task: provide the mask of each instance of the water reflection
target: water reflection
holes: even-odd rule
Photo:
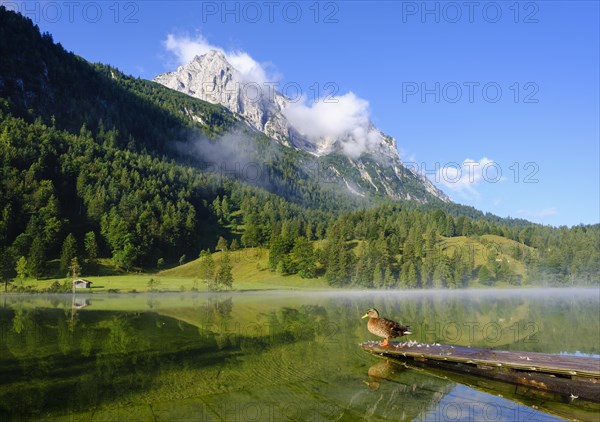
[[[369,381],[365,381],[365,384],[372,390],[376,390],[380,388],[380,383],[386,380],[389,381],[393,380],[393,376],[402,369],[405,367],[388,360],[390,359],[384,359],[386,360],[381,360],[369,367],[368,372]]]
[[[499,388],[484,390],[475,378],[456,379],[420,370],[408,369],[391,361],[375,358],[361,351],[357,344],[371,338],[361,317],[367,307],[378,307],[385,316],[395,317],[415,327],[415,340],[474,345],[528,350],[598,352],[598,299],[588,291],[544,296],[520,292],[476,296],[468,293],[443,295],[430,293],[296,293],[286,296],[271,292],[237,294],[72,296],[4,297],[5,306],[0,309],[0,420],[41,416],[51,419],[66,416],[127,419],[131,416],[161,420],[189,419],[191,415],[202,415],[200,420],[352,420],[356,419],[429,420],[428,414],[441,420],[453,420],[457,408],[467,416],[466,399],[481,403],[479,412],[494,410],[483,404],[496,403],[503,409],[516,408],[515,399],[534,407],[550,401],[547,397],[522,399]],[[573,404],[559,403],[567,408],[542,407],[566,415],[573,411]],[[486,392],[501,393],[508,399],[500,404]],[[518,405],[536,415],[547,416],[532,407]],[[600,414],[593,406],[585,415]],[[577,323],[583,313],[587,324]]]

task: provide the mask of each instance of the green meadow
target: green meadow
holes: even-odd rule
[[[155,272],[141,270],[133,273],[117,272],[109,259],[103,259],[96,267],[95,271],[81,277],[92,282],[92,289],[81,289],[80,292],[119,293],[209,291],[206,282],[199,278],[200,268],[200,260],[196,259],[175,267]],[[285,275],[268,270],[269,249],[263,248],[246,248],[230,252],[234,282],[232,290],[237,291],[266,290],[319,290],[332,288],[322,276],[306,279],[297,274]],[[486,253],[497,253],[498,259],[506,258],[514,274],[523,276],[527,273],[524,264],[511,254],[518,242],[494,235],[485,235],[476,240],[470,237],[461,236],[449,238],[442,238],[436,246],[446,255],[450,257],[458,251],[464,254],[468,251],[472,251],[474,267],[486,264]],[[70,285],[70,278],[49,278],[40,280],[14,280],[13,287],[28,287],[31,292],[48,290],[53,284]],[[220,264],[223,252],[217,252],[212,255],[217,268]],[[359,255],[364,244],[357,242],[353,248],[354,253]],[[475,279],[470,282],[469,287],[485,287]],[[515,287],[498,281],[493,287]],[[315,242],[315,247],[319,247],[321,242]]]

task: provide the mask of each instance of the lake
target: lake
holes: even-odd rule
[[[266,291],[214,294],[163,294],[0,296],[0,420],[17,420],[252,421],[406,420],[429,421],[549,421],[567,419],[592,420],[600,418],[600,405],[577,399],[546,394],[523,387],[463,376],[460,380],[433,375],[427,371],[413,369],[367,354],[358,347],[360,342],[378,339],[367,331],[365,319],[359,319],[369,307],[376,307],[382,315],[411,325],[412,336],[402,338],[421,342],[466,345],[498,349],[600,356],[600,293],[598,289],[524,289],[472,291]]]

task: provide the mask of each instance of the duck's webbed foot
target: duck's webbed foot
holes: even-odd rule
[[[380,342],[379,345],[382,346],[386,346],[388,345],[388,341],[389,339],[387,337],[383,340],[385,341]]]

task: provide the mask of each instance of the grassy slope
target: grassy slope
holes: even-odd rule
[[[110,289],[121,292],[169,291],[190,291],[194,289],[206,291],[206,286],[197,276],[199,269],[199,260],[197,259],[182,265],[156,273],[128,274],[109,275],[106,263],[100,268],[99,276],[86,276],[93,284],[92,292],[106,292]],[[297,275],[283,276],[268,270],[268,250],[263,248],[250,248],[230,252],[233,269],[234,290],[245,290],[326,289],[330,287],[323,278],[304,279]],[[494,235],[484,235],[478,239],[462,236],[450,238],[442,238],[437,245],[443,252],[450,256],[458,249],[465,253],[470,250],[474,250],[474,264],[476,268],[486,263],[488,254],[499,254],[497,259],[506,258],[512,271],[516,274],[524,276],[526,272],[524,264],[520,261],[513,258],[511,252],[516,247],[532,249],[515,241]],[[54,281],[65,282],[64,278],[34,281],[26,281],[24,285],[32,285],[39,289],[48,288]],[[218,252],[214,254],[215,267],[219,266],[222,253]],[[356,253],[362,248],[362,242],[357,242],[355,246]],[[156,282],[152,286],[148,283],[152,279]]]
[[[156,273],[89,276],[83,278],[92,282],[92,292],[106,292],[110,289],[125,293],[133,291],[144,292],[152,290],[159,291],[190,291],[194,289],[201,291],[207,291],[206,286],[197,276],[198,272],[199,260],[197,259],[177,267]],[[233,286],[234,290],[307,289],[326,289],[330,287],[323,279],[304,279],[297,275],[283,276],[268,270],[268,250],[260,248],[252,248],[231,252],[234,282]],[[37,289],[43,289],[49,287],[55,280],[62,284],[66,279],[50,279],[46,280],[27,280],[24,284],[33,286]],[[222,254],[219,252],[214,254],[215,266],[219,266]],[[150,279],[154,280],[154,285],[149,285]],[[81,292],[87,292],[82,288]]]
[[[234,288],[247,290],[250,289],[261,289],[328,288],[327,283],[321,279],[304,279],[297,275],[283,276],[268,270],[268,250],[263,248],[249,248],[230,252],[233,269]],[[196,279],[199,272],[199,260],[198,259],[180,266],[160,272],[159,277],[173,277],[189,279]],[[218,252],[213,255],[216,268],[220,264],[222,253]]]
[[[489,255],[497,255],[497,259],[506,258],[512,271],[516,274],[524,276],[526,272],[524,264],[520,261],[513,258],[512,251],[517,248],[532,250],[533,249],[518,242],[496,235],[482,235],[479,240],[469,237],[461,236],[449,238],[444,238],[438,243],[438,247],[448,255],[452,256],[456,250],[460,250],[464,254],[471,250],[474,250],[474,265],[476,268],[487,263],[487,259]]]

